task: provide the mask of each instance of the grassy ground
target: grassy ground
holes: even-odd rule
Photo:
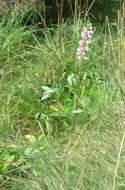
[[[81,30],[84,23],[79,20],[62,24],[58,30],[53,28],[49,29],[39,29],[35,27],[27,27],[20,25],[20,20],[12,14],[10,18],[2,17],[0,24],[0,190],[34,190],[54,190],[58,189],[63,190],[125,190],[125,175],[124,168],[125,164],[124,149],[124,127],[125,123],[124,118],[124,49],[123,18],[119,17],[119,23],[111,25],[107,19],[105,27],[95,26],[95,32],[90,51],[88,55],[88,60],[83,60],[79,72],[76,68],[76,50],[78,43]],[[72,73],[80,79],[80,83],[72,84],[75,82],[71,80]],[[77,97],[77,107],[75,100]],[[74,126],[74,118],[76,119]]]

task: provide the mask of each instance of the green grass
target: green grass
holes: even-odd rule
[[[81,30],[84,24],[81,20],[63,23],[60,27],[60,31],[55,28],[45,29],[39,29],[35,27],[26,27],[19,23],[18,15],[11,15],[10,18],[6,16],[1,19],[0,26],[0,124],[0,190],[30,190],[35,189],[42,190],[54,190],[58,189],[63,190],[113,190],[113,181],[115,177],[115,190],[120,190],[125,189],[125,175],[124,168],[125,164],[124,149],[121,151],[119,163],[117,159],[124,130],[124,39],[122,22],[112,27],[107,21],[104,28],[95,25],[95,32],[90,51],[88,56],[88,60],[82,62],[79,73],[77,72],[76,65],[76,50],[78,43]],[[67,80],[73,72],[79,78],[81,84],[71,85]],[[76,110],[75,97],[78,99],[76,112],[80,109],[81,113],[76,113],[75,130],[72,129],[74,115],[73,111]],[[46,96],[49,90],[49,97]]]

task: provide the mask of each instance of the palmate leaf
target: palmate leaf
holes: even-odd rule
[[[47,99],[51,97],[57,90],[56,88],[51,88],[47,86],[42,86],[41,88],[44,90],[43,95],[43,97],[41,99],[42,101]]]
[[[42,98],[41,97],[41,101],[43,101],[51,97],[51,94],[44,94]]]
[[[77,80],[74,73],[71,73],[68,77],[67,79],[69,86],[72,86],[77,84]]]
[[[41,88],[45,91],[52,91],[52,89],[50,87],[46,86],[42,86]]]

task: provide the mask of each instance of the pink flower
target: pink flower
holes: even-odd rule
[[[81,34],[81,38],[79,42],[79,47],[77,49],[77,54],[76,52],[78,60],[80,61],[82,57],[84,57],[87,51],[89,51],[89,46],[88,46],[92,41],[93,33],[94,33],[91,25],[87,25],[89,26],[83,28],[83,30]]]

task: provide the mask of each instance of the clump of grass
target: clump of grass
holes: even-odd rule
[[[114,178],[115,189],[124,188],[124,155],[124,151],[120,153],[120,157],[118,161],[121,165],[116,165],[117,161],[117,156],[122,135],[124,123],[124,86],[119,76],[124,78],[122,69],[123,67],[123,41],[124,37],[122,24],[116,25],[114,30],[118,32],[115,35],[110,24],[107,19],[106,26],[106,33],[97,26],[90,53],[87,60],[81,63],[81,68],[77,74],[80,80],[84,81],[80,88],[74,87],[76,80],[73,75],[76,71],[76,51],[78,44],[79,34],[84,23],[80,20],[71,24],[67,23],[61,24],[59,34],[56,28],[48,29],[39,29],[39,36],[36,35],[38,29],[23,26],[18,22],[13,21],[12,16],[8,21],[6,17],[1,19],[0,28],[1,51],[0,54],[0,71],[1,75],[0,88],[0,135],[1,139],[0,154],[0,189],[23,189],[27,190],[38,189],[49,189],[53,190],[60,189],[79,189],[84,190],[95,189],[100,189],[107,190],[112,188]],[[79,109],[77,113],[76,131],[72,131],[72,120],[75,105],[74,98],[77,94]],[[116,171],[114,176],[114,172],[115,166],[119,166]]]

